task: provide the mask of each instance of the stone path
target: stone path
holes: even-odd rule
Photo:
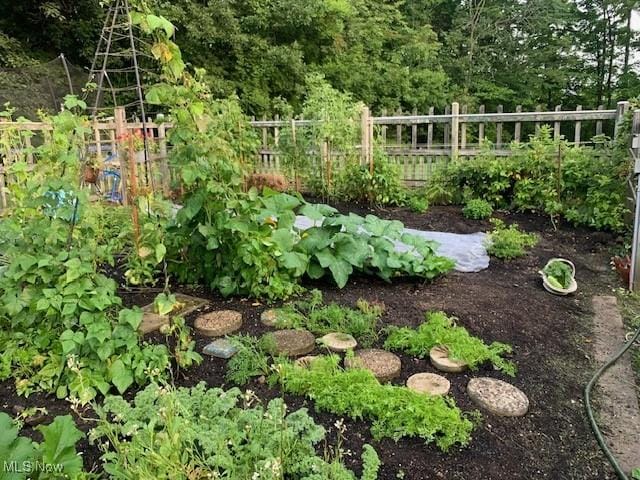
[[[633,372],[630,364],[631,354],[629,351],[602,375],[594,389],[596,402],[594,406],[597,416],[598,425],[605,436],[608,445],[623,469],[627,472],[640,466],[640,414]],[[615,296],[593,296],[594,320],[594,370],[606,362],[611,356],[619,351],[625,340],[625,330]]]

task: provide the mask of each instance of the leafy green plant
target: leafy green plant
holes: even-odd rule
[[[103,449],[104,470],[114,479],[138,478],[143,479],[177,477],[182,478],[233,478],[298,479],[318,480],[329,478],[340,480],[355,480],[356,476],[342,464],[342,451],[331,457],[321,457],[316,454],[316,446],[325,439],[325,429],[314,422],[304,408],[288,413],[287,407],[281,399],[276,399],[263,406],[252,391],[241,392],[237,387],[226,391],[219,388],[208,389],[203,382],[192,388],[174,388],[151,385],[137,394],[133,402],[128,402],[120,397],[108,397],[102,407],[97,407],[100,421],[89,437]],[[363,480],[376,479],[380,462],[372,447],[365,445],[363,449]]]
[[[253,377],[268,374],[270,365],[269,358],[270,353],[274,353],[274,344],[272,340],[268,335],[258,338],[248,335],[239,334],[228,337],[230,341],[237,350],[236,354],[231,357],[227,363],[227,368],[225,378],[229,381],[237,385],[244,385]]]
[[[490,203],[485,200],[481,199],[470,199],[462,210],[464,217],[471,219],[479,220],[489,218],[493,213],[493,209]]]
[[[486,362],[491,362],[495,368],[511,376],[515,376],[516,368],[514,363],[504,359],[503,355],[511,353],[511,346],[498,342],[494,342],[489,345],[485,344],[482,340],[469,334],[466,329],[455,324],[455,318],[447,316],[444,312],[431,312],[426,314],[426,322],[422,323],[417,329],[392,327],[384,345],[388,349],[401,351],[422,358],[427,357],[431,349],[436,346],[445,346],[451,358],[462,361],[468,364],[469,368],[474,369]]]
[[[340,357],[333,355],[316,358],[308,367],[299,366],[288,360],[279,360],[269,380],[271,384],[280,384],[285,392],[304,395],[313,400],[317,409],[341,415],[347,415],[355,419],[367,418],[373,421],[371,431],[375,439],[387,437],[397,440],[402,437],[421,437],[426,443],[435,442],[442,450],[446,450],[456,444],[465,445],[470,441],[473,424],[455,405],[452,399],[436,396],[422,395],[407,388],[387,384],[382,386],[370,371],[359,369],[344,370],[338,366]]]
[[[432,177],[426,190],[432,203],[463,203],[471,199],[482,199],[499,208],[520,211],[533,211],[546,213],[553,219],[560,216],[575,224],[615,231],[626,230],[625,216],[627,212],[625,182],[630,169],[627,153],[629,138],[628,133],[621,134],[615,142],[607,141],[593,148],[571,146],[567,141],[553,139],[551,127],[544,126],[526,143],[512,144],[510,157],[497,157],[488,144],[477,157],[464,162],[454,162]]]
[[[565,289],[569,287],[573,279],[573,271],[569,265],[562,261],[556,260],[549,263],[542,271],[552,285],[561,288]]]
[[[636,480],[640,480],[640,468],[635,468],[631,473],[632,479]]]
[[[355,309],[334,303],[323,305],[322,294],[319,290],[313,290],[309,301],[297,301],[278,310],[276,324],[277,328],[304,328],[315,334],[320,335],[335,332],[347,333],[355,337],[362,346],[371,346],[378,338],[377,324],[384,311],[384,305],[370,303],[363,299],[359,299]]]
[[[390,162],[382,149],[376,148],[374,152],[374,164],[372,173],[369,165],[362,165],[358,159],[349,162],[336,178],[334,198],[346,201],[359,201],[381,206],[390,205],[402,206],[407,202],[407,190],[402,184],[399,166]]]
[[[82,473],[83,469],[82,457],[76,452],[76,444],[85,435],[77,429],[70,415],[56,417],[50,425],[42,425],[36,428],[42,433],[43,441],[39,443],[18,435],[18,429],[6,413],[0,412],[0,461],[4,466],[3,472],[0,472],[0,479],[43,479],[76,478]],[[12,473],[11,468],[16,468]]]
[[[410,195],[407,201],[407,205],[410,209],[412,211],[416,213],[422,213],[420,214],[426,213],[429,208],[429,202],[425,195],[415,194]]]
[[[492,255],[498,258],[505,259],[511,259],[525,255],[526,249],[535,246],[538,240],[536,235],[532,233],[530,234],[519,230],[517,223],[506,227],[503,221],[498,219],[490,219],[494,229],[488,234],[487,241],[487,251]]]

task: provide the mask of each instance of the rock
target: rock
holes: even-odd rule
[[[415,374],[408,378],[406,384],[408,388],[417,392],[436,396],[445,395],[450,391],[450,384],[449,380],[442,376],[437,374],[424,372],[426,373],[421,373]]]
[[[203,352],[205,354],[220,358],[227,359],[232,357],[237,352],[237,348],[227,339],[217,339],[204,347]]]
[[[463,371],[467,368],[467,364],[465,362],[449,358],[449,353],[446,347],[440,346],[435,346],[430,351],[430,359],[433,366],[440,371],[451,373],[458,373]]]
[[[276,353],[288,356],[298,356],[307,354],[314,350],[315,346],[315,338],[313,334],[306,330],[288,329],[286,330],[279,330],[269,334],[274,341]]]
[[[330,333],[325,335],[320,339],[325,346],[330,350],[334,352],[344,352],[350,349],[354,349],[357,345],[357,342],[354,337],[349,334],[343,333]]]
[[[401,367],[401,360],[397,355],[380,349],[364,349],[355,352],[354,357],[345,359],[345,366],[348,368],[363,368],[371,371],[380,382],[386,382],[400,375]]]
[[[177,316],[185,316],[207,304],[209,300],[178,293],[175,294],[176,300],[182,305],[178,309],[172,312],[168,315],[160,315],[155,312],[155,308],[153,303],[147,305],[142,307],[143,313],[143,319],[138,329],[142,334],[146,334],[156,330],[169,323],[170,318]]]
[[[277,314],[277,310],[275,309],[268,309],[264,311],[263,311],[260,318],[261,318],[261,322],[266,326],[273,327],[275,327],[278,315]]]
[[[295,364],[304,368],[308,368],[314,360],[318,358],[317,356],[313,355],[306,355],[295,360]]]
[[[224,336],[237,330],[242,326],[242,313],[232,310],[220,310],[211,312],[201,315],[195,319],[194,324],[196,331],[202,335],[212,337]]]
[[[525,415],[528,410],[529,405],[529,401],[527,397],[520,389],[501,380],[485,377],[481,377],[470,380],[467,387],[467,392],[472,401],[482,408],[495,415],[515,417]]]

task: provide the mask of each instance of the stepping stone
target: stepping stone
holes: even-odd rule
[[[345,359],[345,366],[348,368],[362,368],[371,371],[380,382],[386,382],[400,375],[401,367],[401,360],[397,355],[380,349],[364,349],[355,352],[354,357]]]
[[[223,336],[238,330],[242,325],[242,313],[232,310],[220,310],[203,314],[196,318],[194,322],[194,327],[198,333],[205,336],[214,337]]]
[[[296,359],[294,363],[299,366],[305,368],[309,368],[311,364],[314,360],[318,358],[318,356],[312,355],[307,355]]]
[[[330,333],[325,335],[320,339],[323,345],[333,352],[344,352],[348,350],[353,349],[357,346],[357,342],[354,337],[349,334],[343,333]]]
[[[450,381],[444,377],[440,375],[432,373],[417,373],[408,378],[406,385],[408,388],[417,392],[437,396],[446,395],[450,389]]]
[[[526,395],[518,388],[503,381],[497,379],[486,377],[479,377],[469,381],[467,388],[467,392],[472,401],[482,408],[495,415],[502,416],[516,417],[525,415],[528,410],[529,405],[529,401]]]
[[[467,368],[467,364],[463,361],[451,359],[447,348],[443,346],[435,346],[430,351],[430,359],[433,366],[440,371],[451,373],[458,373],[463,371]]]
[[[204,347],[203,352],[205,354],[220,358],[227,359],[232,357],[237,352],[237,348],[227,339],[217,339]]]
[[[277,309],[268,309],[264,311],[263,311],[261,315],[261,321],[265,326],[274,327],[276,326],[276,322],[278,317],[278,313]]]
[[[288,356],[296,356],[305,355],[313,351],[315,347],[315,338],[313,334],[307,330],[287,329],[269,333],[275,344],[275,349],[276,353]]]
[[[164,325],[169,324],[170,318],[177,316],[185,316],[209,303],[208,300],[202,298],[189,296],[184,294],[175,293],[176,300],[183,305],[168,315],[160,315],[155,312],[155,308],[153,303],[147,305],[142,308],[143,318],[138,330],[143,334],[146,334],[158,329]]]

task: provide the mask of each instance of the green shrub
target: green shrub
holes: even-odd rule
[[[490,148],[486,148],[477,156],[464,162],[453,162],[433,176],[425,190],[431,203],[464,203],[471,199],[484,199],[495,207],[517,211],[532,211],[545,213],[553,217],[560,216],[577,225],[583,225],[599,229],[622,231],[626,229],[625,216],[628,212],[626,201],[626,181],[630,167],[626,150],[617,146],[622,140],[601,144],[593,148],[576,147],[563,140],[553,140],[551,128],[544,125],[529,143],[512,144],[510,157],[497,157]]]
[[[448,317],[444,312],[431,312],[426,314],[426,322],[422,323],[417,329],[392,327],[384,345],[388,349],[400,351],[421,358],[427,357],[431,349],[436,346],[445,346],[449,352],[451,358],[465,362],[472,369],[486,362],[491,362],[495,368],[511,376],[515,376],[516,368],[513,362],[505,360],[502,356],[511,352],[512,348],[508,345],[498,342],[494,342],[490,345],[485,344],[482,340],[469,334],[465,328],[455,325],[455,317]]]
[[[407,204],[411,211],[418,213],[426,213],[429,207],[429,202],[425,195],[414,194],[410,195],[407,201]]]
[[[470,199],[462,210],[464,217],[471,219],[480,220],[489,218],[493,213],[493,209],[490,203],[485,200],[481,199]]]
[[[120,397],[109,397],[97,410],[100,420],[91,434],[91,440],[97,443],[103,451],[104,469],[112,479],[191,478],[267,479],[318,480],[330,478],[338,480],[355,480],[356,476],[343,465],[343,453],[341,449],[328,446],[324,458],[315,453],[325,440],[325,429],[314,422],[304,408],[289,413],[282,399],[273,399],[264,407],[252,391],[241,392],[237,387],[226,391],[219,388],[208,389],[203,382],[192,388],[174,388],[151,385],[137,394],[133,401],[129,402]],[[363,480],[376,478],[380,462],[375,450],[366,444],[363,448]]]
[[[389,161],[385,153],[380,149],[376,149],[374,153],[374,167],[372,175],[369,165],[361,165],[357,160],[350,162],[338,176],[335,185],[335,199],[349,201],[359,201],[382,206],[391,205],[400,206],[405,204],[407,200],[407,190],[402,184],[399,166]]]
[[[536,235],[527,233],[519,230],[517,224],[513,224],[508,227],[506,227],[503,221],[498,219],[490,219],[494,229],[489,233],[486,241],[489,254],[502,259],[511,259],[525,255],[526,249],[535,246],[538,240]]]

